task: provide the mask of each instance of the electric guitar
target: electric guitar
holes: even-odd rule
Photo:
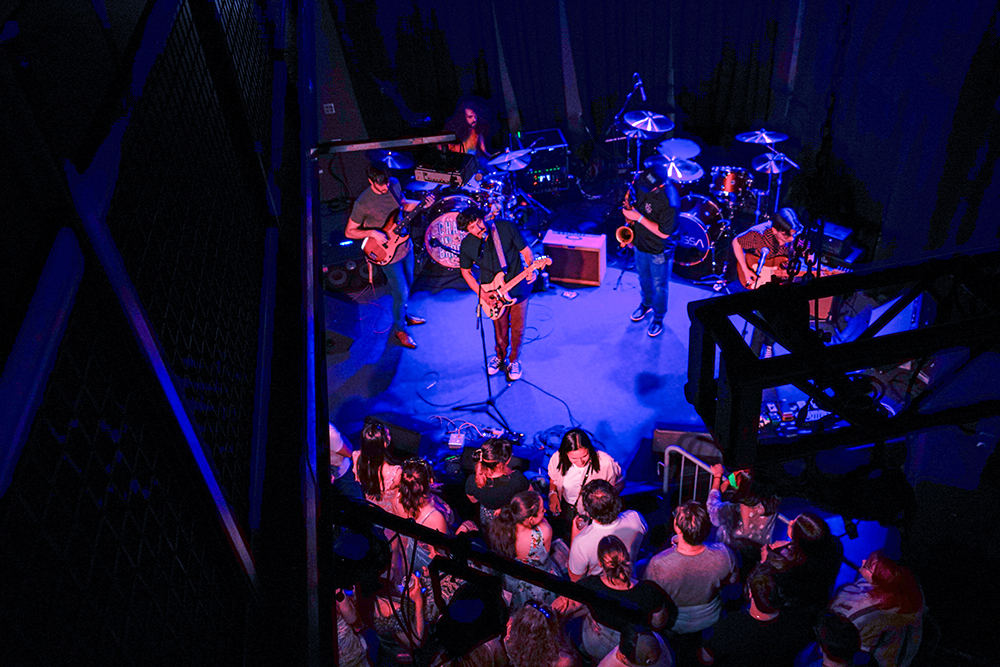
[[[409,223],[418,213],[434,203],[433,201],[426,205],[422,204],[409,212],[404,212],[400,218],[401,207],[390,213],[381,229],[386,237],[385,241],[377,241],[370,237],[365,237],[362,241],[362,251],[371,263],[382,266],[392,263],[395,259],[400,247],[405,247],[406,243],[410,240]]]
[[[547,256],[542,255],[534,258],[527,267],[508,282],[504,282],[504,274],[499,272],[491,283],[482,285],[479,312],[485,313],[492,321],[500,318],[509,305],[513,304],[514,300],[510,299],[508,295],[509,291],[535,271],[551,264],[552,260]],[[495,299],[491,304],[489,296],[494,295]]]

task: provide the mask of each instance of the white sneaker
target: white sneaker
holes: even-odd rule
[[[493,356],[488,362],[487,366],[488,374],[489,376],[493,376],[499,373],[505,366],[504,362],[497,357],[498,356]]]
[[[522,374],[521,365],[519,361],[512,361],[507,365],[506,374],[508,381],[515,381],[521,378]]]

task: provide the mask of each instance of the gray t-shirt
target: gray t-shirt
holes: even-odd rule
[[[392,212],[400,208],[402,200],[402,191],[398,180],[394,178],[389,178],[389,190],[383,194],[377,194],[369,186],[356,199],[349,218],[365,229],[381,229]],[[405,257],[410,250],[412,244],[408,241],[405,245],[401,246],[392,263],[400,261]]]
[[[680,554],[673,546],[652,557],[647,567],[644,578],[656,582],[671,596],[678,608],[678,618],[672,630],[679,633],[693,632],[712,626],[718,619],[721,604],[718,597],[719,590],[725,585],[734,581],[737,568],[736,560],[732,552],[727,546],[717,543],[705,543],[705,550],[695,555]]]

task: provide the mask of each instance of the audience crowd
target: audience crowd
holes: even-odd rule
[[[641,512],[623,508],[621,467],[580,429],[569,430],[548,464],[548,478],[530,481],[511,466],[512,444],[504,439],[488,439],[479,450],[463,491],[474,509],[471,516],[460,517],[442,498],[433,467],[424,459],[394,460],[388,428],[374,421],[366,423],[356,453],[331,424],[331,442],[336,434],[336,460],[331,449],[331,478],[338,493],[370,501],[386,511],[444,534],[478,532],[481,548],[596,592],[614,608],[631,610],[620,616],[505,573],[495,573],[502,584],[504,620],[488,639],[455,656],[436,631],[453,595],[459,600],[462,578],[445,573],[431,586],[430,564],[440,551],[413,538],[384,531],[391,548],[391,564],[380,578],[338,591],[335,613],[339,665],[354,667],[401,665],[552,667],[715,665],[722,667],[845,667],[849,665],[915,666],[921,644],[925,608],[922,590],[909,570],[878,550],[857,567],[844,560],[841,543],[821,516],[805,511],[789,521],[778,515],[779,499],[755,486],[750,470],[727,475],[721,465],[711,467],[712,485],[706,501],[690,500],[675,507],[671,522],[653,522],[673,537],[658,550],[645,542],[650,526]],[[857,570],[857,580],[834,589],[842,565]]]

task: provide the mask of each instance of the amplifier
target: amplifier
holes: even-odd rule
[[[606,271],[606,234],[595,235],[561,232],[550,230],[544,235],[543,242],[544,251],[553,261],[548,270],[551,280],[558,282],[594,286],[600,286]]]
[[[560,129],[555,129],[521,133],[517,136],[519,149],[525,149],[530,147],[533,151],[529,165],[517,174],[518,183],[522,189],[530,193],[562,191],[568,188],[569,149],[566,141]]]
[[[414,178],[418,181],[437,183],[460,187],[468,181],[476,171],[477,163],[473,155],[448,151],[430,151],[423,155],[415,167]]]

